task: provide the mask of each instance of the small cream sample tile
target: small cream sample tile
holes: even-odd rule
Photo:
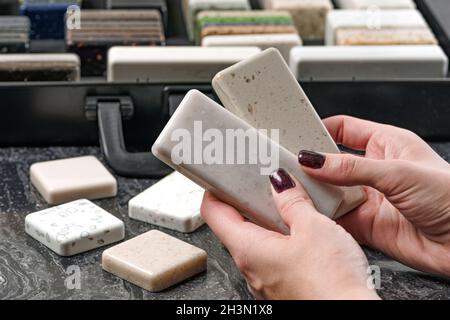
[[[117,181],[98,159],[92,156],[79,157],[43,162],[33,164],[30,169],[30,178],[32,183],[48,203],[53,205],[84,198],[92,200],[104,198],[113,197],[117,194]]]
[[[336,153],[340,152],[305,93],[297,81],[279,52],[275,49],[267,49],[261,53],[220,72],[213,80],[213,87],[225,107],[230,111],[257,129],[263,129],[267,130],[278,129],[280,133],[280,144],[292,153],[297,154],[301,149],[329,153]],[[342,188],[345,192],[344,200],[336,214],[339,216],[350,211],[360,204],[365,200],[365,194],[359,186],[352,188]]]
[[[153,230],[129,240],[104,251],[102,258],[102,266],[104,270],[151,292],[159,292],[202,272],[206,270],[207,264],[207,255],[205,251],[157,230]]]
[[[82,199],[62,205],[37,212],[29,214],[25,220],[25,229],[26,233],[59,255],[64,256],[71,256],[100,247],[122,240],[124,237],[124,226],[123,222],[88,200]]]
[[[204,189],[179,173],[174,172],[149,188],[129,201],[129,215],[131,218],[181,232],[189,233],[194,231],[204,224],[201,218],[200,209],[204,193]]]
[[[337,5],[342,9],[401,9],[412,9],[417,8],[413,0],[337,0]]]

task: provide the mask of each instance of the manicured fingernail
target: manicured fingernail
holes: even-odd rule
[[[303,166],[314,169],[319,169],[323,167],[325,163],[326,157],[323,155],[312,151],[302,150],[299,154],[298,159],[299,163]]]
[[[290,176],[285,170],[280,168],[272,173],[270,176],[270,181],[272,185],[277,193],[281,193],[289,189],[293,189],[296,185],[295,183]]]

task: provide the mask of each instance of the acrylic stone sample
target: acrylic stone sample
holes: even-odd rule
[[[0,81],[75,81],[80,79],[80,62],[78,56],[71,54],[0,54]]]
[[[165,43],[164,28],[161,19],[161,15],[159,11],[155,10],[81,10],[81,29],[70,29],[66,28],[66,44],[69,51],[77,54],[81,57],[82,65],[82,76],[104,76],[107,64],[107,50],[113,46],[158,46]]]
[[[343,193],[340,188],[317,182],[305,174],[298,164],[297,156],[280,146],[275,142],[200,92],[192,89],[186,96],[160,135],[152,148],[152,153],[158,158],[205,189],[214,193],[217,197],[233,206],[250,220],[268,229],[287,234],[289,230],[278,213],[273,202],[268,175],[279,167],[285,168],[302,183],[320,212],[329,217],[333,217],[342,201]],[[193,137],[194,145],[189,140],[176,141],[172,136],[181,132]],[[235,140],[239,140],[239,132],[244,132],[252,143],[244,141],[240,148],[235,144]],[[211,148],[211,143],[202,138],[204,134],[214,134],[213,139],[217,139],[215,146]],[[194,159],[186,159],[185,154],[194,155]],[[271,150],[265,156],[263,150]],[[210,153],[218,156],[208,157]],[[236,134],[231,137],[230,132]]]
[[[325,33],[325,22],[327,14],[334,8],[330,0],[264,0],[263,4],[265,9],[276,10],[285,10],[290,12],[295,22],[296,27],[303,40],[323,40]]]
[[[153,230],[129,240],[104,251],[102,258],[102,266],[104,270],[113,274],[146,290],[153,292],[159,292],[179,283],[206,270],[207,266],[207,255],[205,251],[157,230]]]
[[[420,12],[416,10],[382,10],[375,13],[364,10],[334,10],[327,16],[326,37],[326,45],[432,45],[437,44],[437,40]]]
[[[406,78],[412,79],[419,78],[446,78],[448,67],[448,59],[442,48],[434,46],[415,46],[413,51],[410,46],[341,46],[325,47],[321,46],[297,47],[291,50],[290,67],[296,78],[303,81],[316,80],[362,80]]]
[[[64,21],[67,10],[69,6],[74,5],[80,6],[81,1],[71,0],[21,0],[21,15],[29,17],[31,24],[30,38],[35,40],[48,39],[64,39],[64,29],[65,25]]]
[[[223,35],[241,35],[245,34],[249,35],[254,34],[298,34],[293,22],[291,15],[287,12],[281,11],[267,11],[254,10],[250,11],[204,11],[198,14],[197,18],[196,37],[196,42],[200,43],[203,38],[208,36]]]
[[[89,201],[83,199],[30,214],[25,219],[25,229],[26,233],[59,255],[64,256],[71,256],[107,245],[124,239],[124,235],[125,231],[123,222],[101,208]]]
[[[188,35],[191,40],[194,40],[194,33],[196,22],[197,14],[202,11],[211,10],[251,10],[250,4],[248,0],[183,0],[183,9],[185,17],[186,26]]]
[[[254,57],[241,62],[217,74],[213,81],[213,87],[225,107],[230,111],[253,127],[267,130],[276,129],[280,131],[280,144],[292,153],[297,154],[301,149],[329,153],[339,153],[340,151],[325,127],[320,118],[279,52],[275,49],[268,49]],[[332,218],[337,218],[350,211],[365,201],[366,195],[359,186],[350,188],[341,188],[345,193],[344,199],[339,209],[334,215],[327,215]]]
[[[188,47],[117,47],[111,48],[108,54],[108,81],[127,81],[175,83],[185,82],[190,83],[209,83],[217,72],[238,62],[259,53],[260,49],[256,47],[223,47],[219,48],[209,47]]]
[[[29,48],[29,42],[30,22],[28,17],[11,16],[0,16],[0,53],[20,53],[26,52]]]
[[[107,0],[106,5],[108,9],[153,9],[158,10],[161,14],[161,16],[165,26],[167,26],[168,14],[167,4],[166,0]]]
[[[380,9],[415,9],[416,6],[413,0],[337,0],[337,5],[342,9],[375,9],[373,10]]]
[[[129,215],[131,218],[185,233],[189,233],[194,231],[204,224],[201,218],[200,209],[204,193],[204,189],[182,175],[175,171],[129,201]]]
[[[36,163],[31,166],[30,171],[31,182],[49,204],[58,204],[78,199],[85,198],[92,200],[97,199],[113,197],[117,194],[117,181],[108,171],[98,159],[92,156],[79,157]]]
[[[271,34],[243,35],[232,35],[210,36],[204,37],[202,40],[202,46],[210,47],[243,46],[256,46],[263,50],[273,47],[278,49],[286,60],[289,61],[290,52],[292,48],[302,45],[302,41],[299,35],[293,33],[291,34]]]

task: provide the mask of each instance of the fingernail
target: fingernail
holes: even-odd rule
[[[280,168],[272,173],[270,176],[270,181],[272,185],[277,193],[281,193],[289,189],[293,189],[296,185],[295,183],[290,176],[285,170]]]
[[[323,167],[326,159],[327,158],[323,155],[312,151],[303,150],[299,152],[298,159],[298,160],[301,165],[310,168],[315,169],[319,169]]]

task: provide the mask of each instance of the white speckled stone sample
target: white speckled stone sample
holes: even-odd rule
[[[187,47],[115,47],[111,49],[108,54],[108,81],[127,81],[175,83],[185,82],[192,83],[199,83],[210,82],[217,72],[242,60],[250,57],[262,51],[256,47],[222,47],[218,48],[210,47]]]
[[[209,36],[202,38],[202,46],[210,47],[243,46],[256,46],[263,50],[273,47],[278,49],[285,59],[285,60],[289,62],[290,52],[292,48],[302,45],[302,41],[299,35],[294,33],[290,34],[265,34],[233,35]]]
[[[194,40],[195,26],[196,22],[197,14],[202,11],[217,10],[250,10],[251,8],[249,0],[183,0],[183,8],[185,19],[187,31],[188,35],[191,40]]]
[[[406,78],[412,79],[421,78],[441,78],[446,77],[448,66],[448,58],[442,49],[438,46],[415,46],[413,51],[410,46],[335,46],[331,47],[317,46],[297,47],[291,50],[290,67],[296,78],[303,81],[316,80],[362,80]]]
[[[149,223],[180,232],[189,233],[194,231],[204,224],[200,214],[200,209],[204,193],[204,189],[179,173],[175,171],[129,201],[129,216],[134,219]]]
[[[382,9],[412,9],[417,8],[413,0],[337,0],[337,5],[342,9],[369,9],[373,8],[373,9],[377,8]]]
[[[327,14],[334,8],[330,0],[264,0],[263,5],[265,9],[274,10],[285,10],[290,12],[295,22],[296,27],[303,40],[323,40],[325,33],[325,23]]]
[[[437,44],[437,40],[422,15],[418,10],[380,10],[376,11],[364,10],[334,10],[327,15],[325,43],[328,45],[433,45]]]
[[[28,215],[25,220],[25,229],[26,233],[59,255],[64,256],[71,256],[97,248],[122,240],[125,232],[123,222],[88,200],[83,199],[37,212]]]
[[[343,193],[340,188],[318,182],[306,175],[300,167],[296,156],[282,147],[272,140],[197,90],[191,90],[186,96],[156,141],[152,149],[152,153],[161,160],[218,197],[236,208],[248,219],[268,229],[288,234],[289,230],[279,215],[274,204],[268,174],[281,167],[286,169],[302,183],[320,212],[329,217],[333,217],[342,201]],[[182,132],[188,134],[197,140],[199,132],[208,133],[214,132],[214,137],[223,141],[222,148],[223,159],[216,158],[212,161],[201,158],[184,159],[179,153],[190,152],[184,146],[180,149],[180,143],[173,139],[173,135]],[[247,133],[253,143],[246,142],[243,147],[238,148],[237,144],[230,145],[236,138],[227,138],[227,131],[236,134],[237,130]],[[194,140],[197,145],[194,150],[200,150],[204,156],[212,142]],[[261,156],[261,146],[265,146],[269,152]],[[241,162],[234,160],[239,156],[247,160]],[[249,161],[251,154],[254,161]],[[235,154],[238,149],[241,155]],[[261,169],[267,169],[266,173]]]
[[[153,230],[129,240],[104,251],[102,258],[102,266],[104,270],[151,292],[159,292],[202,272],[206,270],[207,264],[207,255],[205,251],[157,230]]]
[[[33,164],[30,168],[30,176],[31,182],[48,203],[53,205],[80,199],[84,198],[92,200],[113,197],[117,195],[117,181],[98,159],[92,156],[79,157],[42,162]]]
[[[225,107],[239,117],[255,128],[269,130],[277,128],[280,132],[280,144],[295,155],[302,149],[319,152],[332,153],[340,153],[339,149],[329,134],[311,103],[280,54],[276,49],[268,49],[256,56],[235,65],[218,73],[213,80],[213,87]],[[337,213],[329,217],[335,218],[355,208],[365,200],[365,194],[359,186],[352,188],[342,188],[346,193],[342,204]]]

